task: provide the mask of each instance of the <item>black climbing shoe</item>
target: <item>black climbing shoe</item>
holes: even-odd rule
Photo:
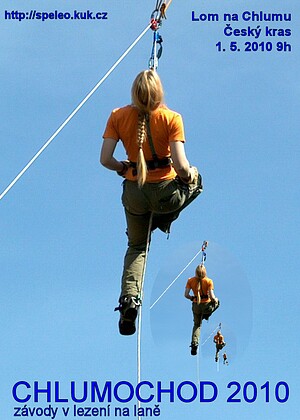
[[[127,296],[125,297],[121,297],[119,301],[120,303],[119,307],[115,308],[115,310],[120,310],[119,331],[121,335],[133,335],[136,330],[135,321],[137,317],[138,312],[138,308],[140,305],[140,300],[131,296]]]
[[[192,343],[190,347],[191,347],[191,355],[197,355],[197,351],[198,347],[197,345]]]

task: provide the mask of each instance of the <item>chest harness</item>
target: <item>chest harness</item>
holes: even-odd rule
[[[165,168],[171,166],[172,162],[171,158],[170,157],[158,158],[157,153],[156,153],[150,128],[150,122],[149,115],[148,113],[145,115],[146,121],[147,137],[149,144],[152,156],[152,160],[148,160],[146,161],[147,169],[150,170],[154,170],[158,168]],[[132,167],[132,173],[135,177],[137,175],[136,162],[134,162],[130,161],[130,167]]]

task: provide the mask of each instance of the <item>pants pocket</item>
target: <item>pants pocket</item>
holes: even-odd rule
[[[162,184],[159,191],[158,204],[158,208],[156,211],[160,213],[167,213],[175,211],[179,209],[183,204],[185,200],[185,196],[182,191],[178,188],[177,184],[174,180],[165,185]]]

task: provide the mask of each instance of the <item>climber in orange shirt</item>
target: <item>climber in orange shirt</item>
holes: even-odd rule
[[[207,277],[205,265],[201,264],[197,266],[194,277],[188,279],[185,290],[184,296],[193,302],[192,305],[193,318],[194,322],[192,333],[191,350],[191,355],[196,355],[199,343],[200,331],[203,319],[207,320],[211,315],[219,306],[219,301],[214,294],[214,285],[212,280]],[[189,295],[192,289],[193,295]]]

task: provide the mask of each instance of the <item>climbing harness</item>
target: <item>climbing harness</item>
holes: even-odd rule
[[[147,137],[148,142],[151,150],[152,156],[152,161],[148,162],[149,166],[155,168],[153,169],[166,167],[171,165],[172,160],[168,157],[161,159],[159,159],[155,149],[151,132],[150,125],[150,117],[148,112],[145,116],[146,121]],[[151,166],[150,162],[152,162]]]
[[[150,126],[149,113],[145,114],[145,115],[147,134],[147,138],[152,155],[152,160],[148,160],[146,161],[147,169],[150,170],[154,170],[158,168],[165,168],[170,166],[172,162],[171,158],[167,157],[159,159],[157,153],[156,153],[151,133]],[[135,162],[130,161],[129,166],[129,167],[133,168],[132,173],[134,176],[137,175],[137,163]]]

